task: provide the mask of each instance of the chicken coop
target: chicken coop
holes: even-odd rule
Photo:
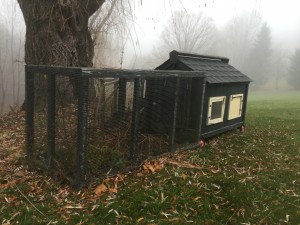
[[[249,85],[252,80],[229,64],[229,59],[224,57],[211,56],[177,52],[178,51],[172,51],[168,60],[156,68],[156,70],[187,71],[197,71],[206,74],[204,76],[185,78],[181,79],[178,88],[178,102],[176,124],[176,143],[180,144],[196,142],[232,129],[239,128],[243,129],[245,120],[248,93]],[[164,79],[157,80],[153,79],[147,81],[145,93],[145,101],[152,102],[148,115],[151,119],[153,125],[160,123],[160,119],[153,117],[152,111],[164,111],[164,104],[160,104],[154,99],[159,99],[159,101],[167,101],[168,97],[159,91],[165,89],[160,87],[154,95],[152,90],[160,86],[168,87],[168,81]],[[161,113],[158,115],[163,115],[166,113]]]
[[[170,151],[197,147],[200,140],[244,125],[249,84],[251,80],[246,76],[228,64],[228,58],[189,54],[172,51],[167,61],[154,70],[130,70],[60,67],[37,65],[26,65],[25,70],[26,114],[26,158],[31,166],[46,171],[62,180],[81,188],[89,178],[113,172],[154,155],[158,155]]]

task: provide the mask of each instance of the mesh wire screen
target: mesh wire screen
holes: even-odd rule
[[[129,158],[130,146],[131,124],[133,92],[133,83],[129,81],[122,91],[119,90],[119,79],[109,78],[91,78],[89,82],[90,88],[89,96],[88,113],[88,144],[87,148],[88,154],[87,159],[89,171],[90,174],[97,174],[106,172],[111,168],[117,169],[121,166],[124,165]],[[124,102],[121,109],[119,97],[121,95]]]
[[[55,164],[57,175],[69,179],[74,180],[76,175],[77,169],[77,128],[78,119],[77,115],[78,109],[78,98],[76,95],[76,89],[74,83],[75,81],[66,76],[56,76],[56,86],[55,117]]]
[[[34,119],[33,124],[34,136],[32,156],[42,168],[48,170],[55,167],[55,175],[62,179],[75,183],[77,179],[83,179],[104,174],[110,171],[116,171],[133,163],[132,159],[140,160],[172,150],[197,141],[199,134],[199,123],[200,105],[199,100],[200,92],[198,87],[203,82],[203,78],[154,77],[101,77],[91,76],[83,79],[79,73],[73,76],[65,75],[57,75],[33,74],[34,80]],[[29,110],[32,95],[28,94],[27,98]],[[27,84],[27,93],[30,88]],[[30,128],[30,122],[26,125]],[[86,119],[84,114],[87,110]],[[87,165],[88,170],[84,171]]]
[[[130,156],[135,157],[139,160],[143,159],[151,155],[156,155],[168,151],[169,143],[169,134],[172,121],[172,116],[174,109],[174,92],[175,84],[174,80],[164,81],[160,79],[140,79],[136,81],[123,79],[124,80],[110,78],[100,79],[94,78],[90,80],[90,88],[96,91],[90,92],[89,98],[88,135],[88,167],[91,174],[99,173],[99,171],[106,172],[110,170],[116,170],[131,163]],[[136,133],[134,133],[132,125],[135,121]],[[137,145],[133,151],[133,144]]]
[[[215,102],[212,102],[211,113],[211,119],[221,118],[222,116],[222,111],[223,101],[219,101]]]

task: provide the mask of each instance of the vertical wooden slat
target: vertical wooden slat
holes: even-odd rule
[[[86,182],[86,172],[87,168],[86,163],[87,139],[87,135],[88,115],[88,97],[89,91],[88,93],[89,82],[88,78],[83,77],[80,73],[80,75],[78,75],[78,91],[79,89],[78,96],[78,114],[77,137],[77,181],[76,188],[80,188],[84,186]]]
[[[176,124],[177,116],[178,104],[179,94],[180,82],[180,78],[175,78],[175,85],[174,100],[172,116],[170,129],[169,142],[169,151],[173,151],[175,150],[174,146],[176,130]]]
[[[54,168],[54,164],[55,146],[55,118],[56,98],[56,76],[54,75],[48,75],[47,78],[48,87],[47,88],[47,101],[48,105],[47,110],[47,169],[52,173]]]
[[[139,114],[141,94],[141,80],[140,78],[136,78],[134,81],[134,90],[133,107],[132,120],[131,137],[131,141],[130,158],[134,160],[138,159],[137,158],[137,144],[138,140],[139,124]]]
[[[34,74],[28,71],[27,66],[25,69],[25,102],[26,116],[25,114],[26,120],[26,125],[25,129],[26,135],[26,159],[28,162],[30,164],[33,153],[34,135]]]

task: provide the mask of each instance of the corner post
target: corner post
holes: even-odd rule
[[[34,89],[34,75],[35,74],[30,71],[29,66],[25,66],[25,109],[26,111],[25,115],[26,121],[25,129],[26,135],[25,133],[26,143],[26,148],[25,157],[29,165],[33,154],[34,134],[34,100],[35,96]]]
[[[122,78],[119,78],[119,85],[118,102],[118,114],[120,117],[121,118],[123,117],[125,112],[126,96],[126,79]]]
[[[141,78],[135,78],[134,83],[134,89],[133,108],[132,118],[131,137],[131,141],[130,158],[134,160],[138,159],[137,158],[137,144],[138,140],[139,124],[139,112],[140,108],[141,88]]]
[[[201,96],[200,113],[199,123],[198,132],[198,141],[202,140],[201,139],[202,132],[203,116],[204,106],[206,90],[206,77],[203,77],[202,90]]]
[[[55,121],[56,101],[56,75],[48,74],[47,77],[47,105],[48,103],[47,110],[47,161],[47,168],[50,172],[50,174],[52,174],[54,167],[55,144]]]
[[[179,94],[180,82],[180,78],[176,77],[178,78],[175,78],[175,89],[174,96],[173,111],[171,117],[170,133],[169,138],[169,151],[173,151],[175,150],[174,146],[176,130],[176,122],[177,118],[178,102]]]

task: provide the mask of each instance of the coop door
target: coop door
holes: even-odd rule
[[[218,123],[223,122],[224,113],[225,107],[226,97],[224,96],[220,96],[216,97],[212,97],[209,99],[208,112],[207,125],[215,124]]]
[[[242,112],[243,98],[243,94],[237,94],[235,95],[231,95],[230,98],[229,107],[228,120],[234,119],[240,117],[241,117]]]

